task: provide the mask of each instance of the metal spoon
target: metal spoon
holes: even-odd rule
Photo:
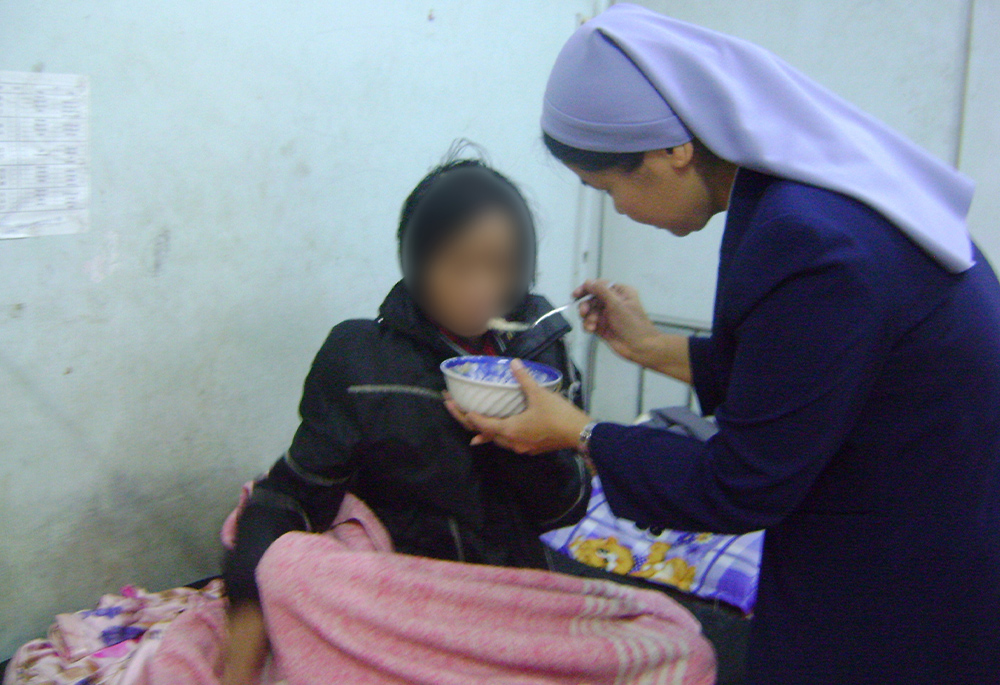
[[[511,333],[527,331],[536,326],[546,319],[552,316],[591,299],[594,296],[589,294],[559,307],[555,308],[544,314],[531,323],[527,323],[511,321],[501,318],[493,318],[488,321],[488,327],[492,330]]]

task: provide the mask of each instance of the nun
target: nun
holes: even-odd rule
[[[545,93],[541,123],[548,150],[587,184],[608,194],[620,214],[680,236],[699,230],[717,213],[726,212],[711,336],[687,338],[660,332],[649,321],[634,288],[587,281],[574,294],[594,296],[580,308],[585,326],[627,360],[694,385],[703,413],[714,416],[720,432],[707,443],[646,427],[597,422],[569,402],[536,386],[522,369],[517,373],[530,407],[518,416],[500,421],[464,412],[449,400],[451,413],[471,431],[473,445],[490,442],[518,452],[540,454],[574,446],[592,461],[613,511],[643,526],[731,533],[767,529],[747,666],[750,683],[799,685],[1000,683],[1000,284],[968,233],[965,220],[974,190],[971,180],[754,44],[621,3],[577,29],[557,57]]]

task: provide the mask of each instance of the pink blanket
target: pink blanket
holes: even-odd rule
[[[351,552],[333,537],[292,533],[279,539],[260,562],[258,577],[277,666],[292,685],[340,682],[362,685],[505,683],[515,684],[644,683],[714,683],[714,655],[693,617],[662,593],[546,572],[463,564],[377,552]]]
[[[393,554],[388,534],[371,511],[357,499],[350,496],[327,534],[288,533],[273,544],[259,563],[257,578],[274,658],[264,682],[283,680],[290,685],[343,683],[361,685],[502,683],[506,684],[655,683],[707,685],[715,681],[714,655],[693,616],[662,593],[541,571],[464,564]],[[168,627],[158,647],[123,685],[217,685],[225,632],[224,605],[221,600],[185,611]],[[231,543],[238,512],[234,512],[222,534]]]

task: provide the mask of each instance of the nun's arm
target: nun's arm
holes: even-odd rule
[[[840,449],[857,420],[888,347],[884,324],[889,316],[887,300],[861,257],[842,250],[838,257],[824,256],[768,293],[739,326],[736,353],[725,396],[716,413],[721,432],[707,443],[656,429],[599,423],[592,432],[590,451],[614,513],[644,525],[734,533],[766,528],[780,521],[799,505],[833,455]]]
[[[689,353],[689,366],[691,374],[691,382],[703,415],[708,416],[713,415],[720,404],[724,401],[726,390],[717,367],[717,356],[714,341],[711,337],[691,336],[687,341]]]

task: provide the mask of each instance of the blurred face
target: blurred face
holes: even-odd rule
[[[428,264],[422,278],[423,302],[428,315],[443,327],[462,337],[476,337],[488,332],[487,323],[490,318],[503,315],[510,305],[509,298],[518,281],[519,263],[517,232],[513,219],[501,209],[490,209],[478,215],[457,230],[454,236],[437,250]]]
[[[728,195],[719,208],[719,200],[694,161],[694,148],[691,142],[671,149],[646,152],[641,166],[632,172],[616,168],[599,171],[588,171],[570,166],[586,185],[605,192],[610,196],[618,213],[623,214],[637,222],[665,229],[678,236],[685,236],[704,227],[714,214],[727,208]]]

